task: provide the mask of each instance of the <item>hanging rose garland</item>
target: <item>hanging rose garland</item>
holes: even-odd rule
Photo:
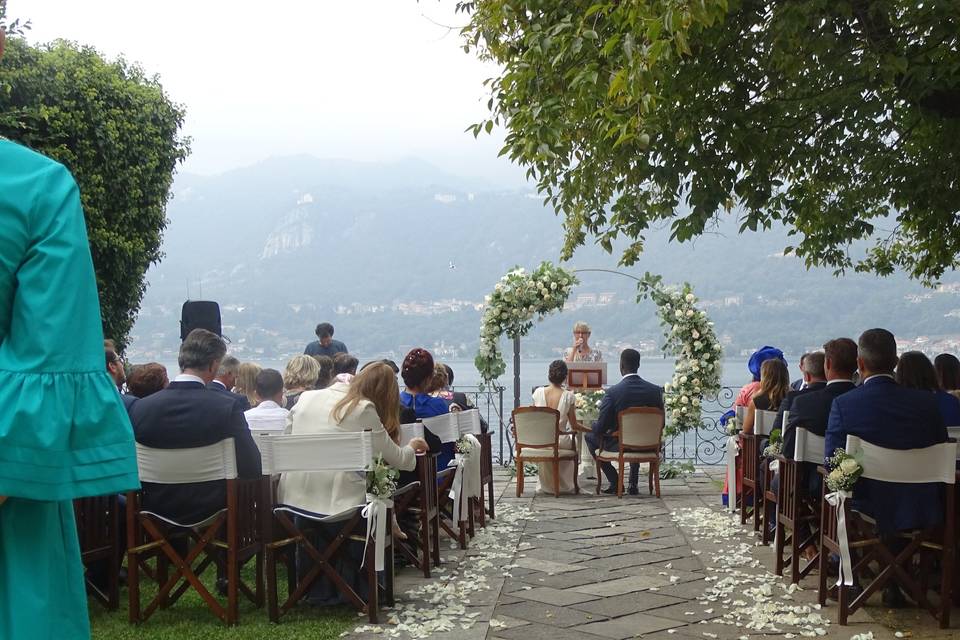
[[[721,367],[722,349],[706,313],[695,306],[697,299],[688,283],[679,286],[667,286],[662,283],[662,277],[647,273],[638,285],[639,293],[638,299],[649,298],[657,305],[658,313],[667,340],[662,349],[676,357],[676,363],[672,381],[664,386],[666,422],[665,435],[672,435],[701,427],[702,395],[719,393],[721,383]]]
[[[528,273],[522,268],[518,267],[505,274],[495,286],[492,294],[485,299],[486,306],[482,320],[479,351],[475,359],[475,364],[484,382],[493,381],[505,372],[506,366],[499,343],[504,333],[511,339],[526,335],[532,327],[535,315],[541,319],[548,314],[562,309],[573,288],[578,282],[577,278],[569,271],[544,261],[534,272]]]

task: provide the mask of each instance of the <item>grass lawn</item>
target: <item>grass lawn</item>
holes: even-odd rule
[[[281,618],[280,624],[273,624],[268,621],[266,606],[259,610],[241,594],[239,601],[239,624],[228,628],[205,605],[195,591],[190,590],[173,606],[165,610],[158,610],[142,625],[132,625],[128,622],[127,589],[122,587],[120,595],[120,608],[114,612],[107,611],[97,602],[91,600],[89,607],[93,640],[265,640],[290,640],[297,639],[324,640],[338,637],[341,633],[367,620],[359,617],[356,611],[347,607],[323,609],[300,605]],[[148,580],[140,583],[143,607],[157,590]],[[213,593],[214,572],[211,567],[203,576],[203,581]],[[281,601],[285,596],[285,579],[281,571],[280,581]],[[248,585],[253,585],[252,573],[244,569],[244,578]]]

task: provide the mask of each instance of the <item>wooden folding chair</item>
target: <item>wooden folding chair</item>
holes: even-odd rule
[[[602,472],[600,465],[604,462],[617,463],[618,469],[617,497],[622,498],[624,487],[624,475],[627,463],[636,464],[647,463],[649,467],[648,476],[648,487],[651,495],[660,496],[659,470],[664,422],[664,413],[662,409],[651,407],[632,407],[619,412],[617,417],[618,429],[612,436],[618,441],[618,448],[614,451],[601,450],[596,453],[596,467],[597,479],[596,494],[600,493]]]
[[[481,499],[480,497],[481,508],[486,509],[486,516],[492,520],[495,519],[495,499],[493,469],[492,440],[492,435],[490,431],[482,432],[477,436],[481,444]]]
[[[243,591],[256,602],[256,592],[240,584],[241,557],[259,557],[256,551],[258,544],[255,523],[245,527],[255,532],[241,549],[239,522],[241,518],[238,497],[240,493],[233,438],[204,447],[181,449],[154,449],[137,444],[138,466],[141,482],[161,484],[179,484],[216,481],[226,481],[226,502],[223,508],[199,522],[185,523],[169,519],[160,514],[143,509],[139,492],[127,492],[127,570],[129,597],[129,618],[131,623],[143,623],[159,608],[171,607],[188,589],[193,588],[214,614],[229,625],[236,624],[238,616],[237,595]],[[219,562],[225,563],[227,595],[225,606],[213,596],[200,579],[205,570]],[[150,558],[157,559],[154,572],[144,571],[147,576],[155,579],[159,588],[153,599],[143,609],[140,594],[140,575],[144,562]],[[182,556],[171,542],[180,539],[190,546]],[[255,504],[243,504],[243,511],[253,512]],[[247,482],[254,487],[260,486],[260,479]],[[244,490],[248,500],[257,491],[253,489],[249,493]],[[171,565],[176,570],[168,577],[167,572]]]
[[[554,475],[554,493],[556,497],[560,496],[559,482],[560,460],[573,462],[573,476],[575,491],[579,492],[578,476],[579,452],[576,448],[576,438],[573,450],[559,448],[559,439],[562,434],[559,427],[560,414],[557,410],[547,407],[520,407],[512,411],[515,444],[516,448],[515,463],[517,472],[516,481],[516,496],[521,497],[524,486],[524,464],[528,462],[533,463],[552,463]]]
[[[272,622],[279,622],[281,616],[303,599],[320,576],[328,578],[348,602],[361,612],[367,614],[372,623],[378,623],[381,597],[386,604],[393,605],[393,550],[391,530],[392,508],[387,509],[385,514],[386,536],[379,542],[384,548],[384,586],[380,586],[374,560],[378,541],[374,530],[368,534],[364,510],[369,505],[361,504],[337,514],[318,514],[293,505],[274,503],[271,508],[274,521],[274,537],[265,543],[268,614]],[[372,439],[368,432],[345,434],[278,435],[260,441],[263,470],[265,474],[327,471],[364,472],[373,460]],[[346,557],[346,547],[349,540],[364,540],[366,547],[363,562],[368,591],[365,599],[333,567],[336,560]],[[291,581],[293,586],[284,602],[279,602],[277,560],[298,547],[303,553],[302,557],[312,564],[306,574]],[[317,525],[333,525],[339,532],[325,548],[318,548],[311,539]]]
[[[748,518],[753,518],[754,532],[759,532],[762,524],[762,487],[758,472],[762,451],[768,438],[776,417],[776,412],[757,410],[755,414],[753,433],[749,434],[741,433],[740,438],[741,451],[740,456],[742,475],[739,490],[741,524],[746,524]]]
[[[764,546],[769,545],[772,540],[775,527],[778,504],[778,492],[772,488],[772,482],[774,475],[774,471],[779,465],[779,457],[775,456],[771,459],[765,458],[761,455],[762,459],[760,473],[762,481],[761,504],[761,518],[764,524],[761,534],[761,541]],[[785,411],[781,424],[781,435],[789,418],[789,411]]]
[[[862,477],[885,482],[902,483],[940,483],[945,485],[944,524],[933,529],[899,532],[897,539],[905,543],[901,551],[891,550],[883,538],[875,532],[875,523],[865,515],[850,509],[849,501],[844,501],[847,535],[847,545],[850,550],[853,575],[871,581],[851,600],[847,586],[837,583],[838,623],[846,626],[848,617],[864,605],[871,596],[895,578],[919,606],[928,610],[939,623],[940,628],[949,628],[953,593],[955,554],[955,519],[957,442],[949,442],[920,449],[896,450],[879,447],[848,434],[845,450],[859,460],[863,467]],[[821,538],[819,598],[821,604],[825,604],[828,593],[826,581],[826,552],[831,551],[840,555],[843,542],[838,534],[837,509],[824,500],[821,509]],[[928,599],[926,577],[932,553],[940,561],[939,604],[934,606]],[[914,578],[910,564],[919,554],[922,579]],[[819,471],[824,475],[824,499],[826,495],[826,470],[821,467]],[[874,572],[870,565],[875,561],[880,571]]]
[[[109,610],[116,610],[119,605],[119,573],[120,569],[119,500],[117,494],[82,498],[74,500],[74,510],[82,561],[86,570],[85,577],[87,592]],[[107,582],[98,584],[91,576],[102,576]]]
[[[457,499],[451,496],[457,471],[457,466],[450,466],[445,469],[437,469],[436,474],[436,490],[437,509],[439,516],[439,528],[451,538],[456,541],[460,549],[466,549],[468,536],[473,536],[473,513],[471,509],[466,509],[466,519],[461,519],[461,514],[455,513]],[[443,444],[455,443],[461,436],[459,423],[456,414],[446,414],[441,416],[423,419],[423,423]],[[468,499],[460,495],[461,500]]]
[[[820,550],[810,559],[804,560],[800,555],[805,548],[818,545],[819,533],[821,494],[811,495],[808,490],[808,476],[824,459],[824,438],[813,434],[801,427],[796,427],[794,458],[789,460],[782,455],[777,457],[779,466],[779,481],[777,507],[777,533],[775,541],[775,572],[781,576],[788,560],[791,567],[791,583],[797,583],[819,564]],[[785,557],[784,552],[789,544],[789,555]]]

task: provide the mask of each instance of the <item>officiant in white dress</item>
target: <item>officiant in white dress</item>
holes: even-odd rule
[[[555,360],[550,364],[548,372],[549,385],[537,388],[533,394],[534,406],[553,408],[559,412],[559,427],[562,434],[559,439],[560,449],[575,450],[576,430],[583,430],[583,426],[578,421],[576,414],[576,401],[574,392],[564,388],[568,371],[566,363],[561,360]],[[566,459],[559,462],[559,487],[561,493],[577,493],[573,481],[573,469],[574,461]],[[553,463],[538,463],[538,490],[552,493],[555,488]]]

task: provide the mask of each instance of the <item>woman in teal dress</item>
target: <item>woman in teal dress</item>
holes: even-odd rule
[[[0,624],[0,638],[22,640],[81,639],[91,636],[72,499],[138,488],[134,441],[127,413],[104,365],[101,322],[95,278],[77,186],[64,166],[0,137],[0,497]],[[0,53],[4,36],[0,30]]]

